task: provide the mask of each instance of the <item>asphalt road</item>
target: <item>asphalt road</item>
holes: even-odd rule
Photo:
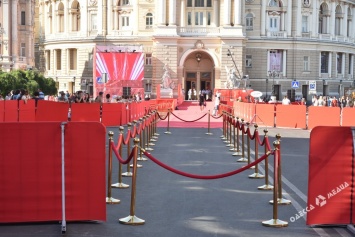
[[[159,166],[150,160],[138,162],[144,166],[138,169],[137,178],[135,216],[145,220],[145,224],[135,226],[119,224],[118,219],[128,216],[130,212],[131,189],[112,189],[113,197],[121,200],[121,204],[113,205],[107,205],[107,222],[82,222],[68,223],[65,236],[117,236],[174,237],[189,236],[193,237],[220,236],[232,236],[251,237],[257,236],[270,237],[281,236],[285,237],[330,236],[355,236],[347,227],[324,227],[312,228],[306,225],[305,217],[291,221],[299,211],[306,207],[307,197],[308,162],[309,140],[310,132],[306,130],[268,128],[271,142],[275,140],[275,135],[279,133],[281,137],[282,170],[283,180],[282,186],[284,198],[292,201],[291,205],[279,206],[278,218],[289,223],[288,227],[276,228],[262,226],[261,221],[273,219],[272,206],[268,203],[272,198],[272,191],[261,191],[256,188],[264,184],[264,179],[251,179],[247,177],[255,171],[249,170],[230,177],[212,180],[192,179],[171,172]],[[170,128],[171,134],[164,134],[165,128],[158,128],[159,138],[150,154],[162,162],[178,170],[193,174],[206,175],[222,174],[239,168],[246,164],[235,161],[240,157],[235,157],[220,137],[222,129],[211,129],[212,135],[206,135],[207,130],[202,128]],[[62,236],[59,223],[24,223],[20,224],[0,224],[0,237],[16,236],[41,237]],[[115,158],[113,164],[114,169],[113,182],[117,180],[117,162]],[[271,160],[269,174],[271,183],[273,163]],[[123,182],[131,185],[131,178],[124,177]],[[115,132],[115,140],[118,133],[117,128],[108,128]],[[252,157],[254,160],[254,143],[252,143]],[[264,165],[260,165],[260,172],[264,173]],[[260,155],[264,149],[259,148]]]

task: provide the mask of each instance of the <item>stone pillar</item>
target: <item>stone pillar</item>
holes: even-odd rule
[[[241,0],[235,0],[234,3],[234,24],[237,25],[241,25]]]
[[[224,16],[223,21],[225,22],[223,22],[225,26],[230,26],[231,14],[231,0],[225,0],[224,3]]]
[[[287,59],[286,61],[287,57],[287,51],[285,50],[283,50],[283,55],[282,59],[283,61],[282,65],[283,63],[282,68],[282,73],[283,77],[286,77],[287,75]]]
[[[335,1],[334,1],[330,3],[331,7],[330,10],[331,14],[330,19],[330,24],[328,24],[328,30],[330,26],[330,31],[331,37],[334,37],[335,33]]]
[[[166,20],[166,0],[159,0],[158,9],[159,14],[157,15],[159,16],[158,20],[158,24],[161,25],[165,25],[167,23]]]
[[[341,35],[344,35],[342,36],[347,37],[347,32],[348,24],[347,20],[348,16],[348,6],[349,8],[348,4],[344,4],[346,5],[343,5],[344,13],[343,22]]]
[[[176,24],[176,0],[170,0],[169,3],[169,25],[171,26],[175,26]]]
[[[185,13],[186,2],[185,1],[187,0],[181,0],[181,14],[180,18],[181,22],[180,25],[181,27],[185,27],[185,22],[186,18]]]
[[[290,37],[292,33],[291,34],[292,24],[292,0],[288,0],[287,5],[287,19],[284,19],[287,21],[287,25],[286,29],[287,33],[287,36]],[[303,21],[299,22],[299,24],[303,23],[301,22]]]
[[[213,21],[212,26],[217,27],[219,26],[219,13],[220,7],[219,2],[218,0],[214,0],[213,5]]]
[[[265,36],[266,34],[266,2],[268,1],[261,1],[261,36]]]

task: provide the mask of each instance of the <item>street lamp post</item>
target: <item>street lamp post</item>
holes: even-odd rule
[[[268,95],[268,78],[266,78],[266,93],[265,98],[267,101]]]
[[[278,77],[279,76],[279,72],[274,70],[272,71],[268,71],[268,74],[270,78],[271,76],[273,80],[272,85],[272,94],[270,95],[275,96],[275,88],[274,88],[275,86],[274,81],[275,77]]]

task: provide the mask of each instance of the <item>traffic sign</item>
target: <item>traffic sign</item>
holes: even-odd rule
[[[291,86],[294,90],[295,89],[299,88],[299,81],[293,81],[291,82]]]
[[[315,91],[316,89],[316,81],[310,81],[309,84],[309,90],[311,91]]]

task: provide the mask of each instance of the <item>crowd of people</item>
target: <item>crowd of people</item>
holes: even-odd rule
[[[340,108],[349,107],[354,107],[355,97],[355,95],[343,96],[339,97],[341,98],[336,98],[335,96],[331,97],[332,96],[320,96],[314,95],[312,99],[312,105],[314,106],[318,106],[337,107],[342,107]]]
[[[112,96],[109,94],[104,95],[104,92],[99,92],[98,96],[94,98],[88,93],[82,91],[78,91],[72,94],[67,91],[60,91],[58,96],[50,97],[45,98],[45,96],[41,89],[39,89],[33,93],[32,97],[27,90],[23,89],[19,89],[17,90],[13,90],[7,94],[4,99],[0,94],[0,100],[22,100],[26,103],[29,99],[40,100],[44,100],[44,99],[68,103],[108,103],[123,102],[140,101],[143,99],[140,92],[129,96],[118,96],[116,95]],[[143,100],[148,100],[151,98],[147,95]]]

